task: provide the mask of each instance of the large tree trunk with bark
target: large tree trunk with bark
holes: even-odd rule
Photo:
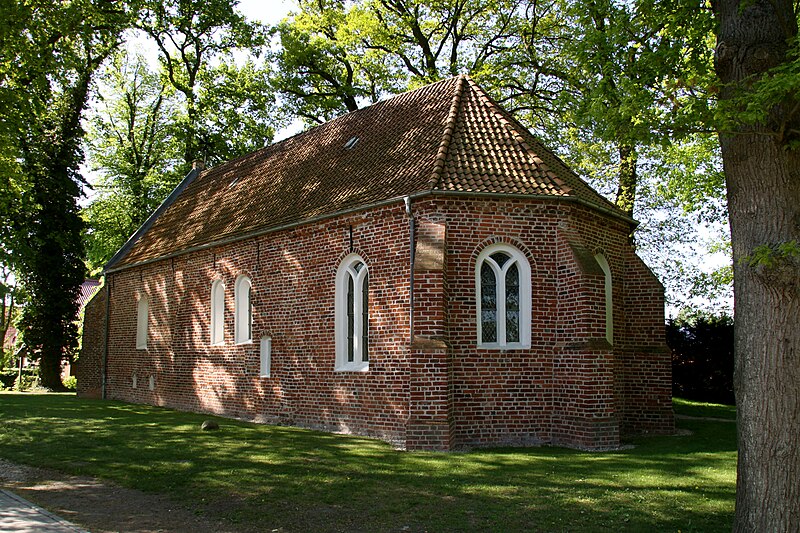
[[[733,249],[735,297],[735,390],[738,409],[738,436],[739,450],[735,532],[800,532],[800,257],[797,246],[800,241],[800,150],[791,146],[786,132],[798,129],[797,95],[792,94],[769,111],[771,116],[760,124],[742,126],[719,134],[726,176]],[[781,0],[720,0],[713,5],[719,22],[716,68],[723,85],[722,100],[732,99],[752,89],[754,80],[768,70],[787,61],[788,40],[797,34],[797,24],[791,1]]]

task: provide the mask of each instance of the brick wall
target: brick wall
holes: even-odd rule
[[[670,431],[668,356],[663,349],[663,290],[627,245],[628,226],[576,205],[532,200],[505,200],[429,197],[412,205],[417,223],[417,261],[414,273],[415,341],[410,347],[409,312],[410,279],[409,222],[402,203],[199,251],[110,274],[111,303],[107,397],[248,419],[375,436],[412,450],[508,444],[554,443],[589,448],[617,446],[622,431]],[[512,244],[523,253],[532,267],[531,348],[501,351],[476,347],[475,261],[482,248],[497,242]],[[335,274],[341,259],[353,251],[364,257],[370,272],[370,360],[368,372],[335,372],[334,327]],[[252,279],[253,343],[233,344],[234,282],[243,273]],[[225,344],[210,346],[210,287],[215,278],[225,283]],[[605,281],[592,256],[602,251],[612,269],[615,334],[613,346],[605,342]],[[136,301],[143,294],[150,302],[148,349],[135,349]],[[272,338],[272,372],[269,378],[259,377],[259,338]],[[86,388],[98,380],[86,373]],[[87,309],[87,322],[100,320]]]
[[[75,364],[75,373],[77,381],[77,396],[88,398],[100,398],[102,394],[102,369],[104,352],[105,330],[106,296],[106,289],[102,286],[87,303],[84,309],[84,324],[82,334],[82,345],[80,355]]]
[[[377,436],[398,444],[405,444],[405,421],[408,415],[408,286],[409,252],[408,223],[401,204],[185,255],[109,275],[112,291],[108,397],[249,419]],[[370,274],[370,369],[368,373],[334,372],[334,314],[335,274],[341,259],[353,250],[367,261]],[[236,278],[243,273],[252,280],[253,344],[233,344],[234,297],[233,289]],[[223,346],[210,346],[210,286],[215,278],[225,283],[225,341]],[[150,331],[147,350],[135,350],[136,302],[139,291],[148,295],[150,302]],[[263,335],[272,338],[272,378],[259,378],[259,340]]]

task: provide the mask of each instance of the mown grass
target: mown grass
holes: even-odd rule
[[[399,452],[379,441],[285,427],[266,426],[221,419],[219,432],[201,432],[199,426],[208,416],[140,405],[78,399],[72,395],[0,393],[0,458],[55,469],[69,473],[97,476],[145,491],[165,494],[210,513],[258,530],[315,531],[723,531],[731,530],[735,485],[735,424],[683,419],[679,427],[692,431],[691,435],[638,438],[632,448],[613,452],[591,453],[553,447],[494,449],[451,454]]]
[[[673,398],[673,406],[675,414],[689,416],[698,417],[719,418],[729,420],[736,420],[736,410],[735,406],[720,404],[699,402],[677,398]]]

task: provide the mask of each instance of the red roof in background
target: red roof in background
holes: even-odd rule
[[[222,241],[226,241],[415,194],[428,192],[451,193],[490,193],[571,198],[625,216],[615,206],[593,190],[470,79],[460,76],[408,92],[350,113],[278,143],[199,173],[193,180],[189,178],[183,190],[151,220],[141,233],[107,267],[116,269]]]
[[[96,290],[100,285],[100,281],[90,279],[86,279],[80,287],[80,291],[78,296],[79,312],[82,311],[86,304],[89,300],[94,294]]]

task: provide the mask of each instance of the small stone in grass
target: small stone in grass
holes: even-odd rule
[[[219,427],[218,423],[212,420],[207,420],[202,423],[201,428],[204,431],[218,430],[220,428]]]

